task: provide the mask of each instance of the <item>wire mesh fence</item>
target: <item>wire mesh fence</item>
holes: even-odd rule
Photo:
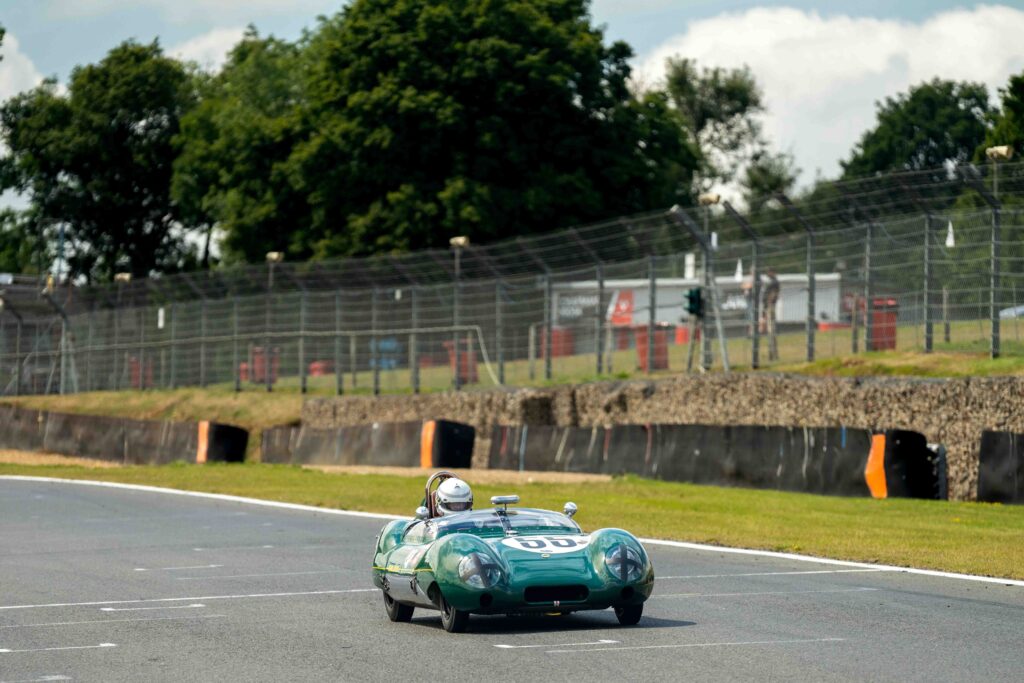
[[[1019,327],[1024,305],[1024,165],[1007,164],[1000,168],[997,197],[993,168],[932,169],[823,186],[794,204],[783,197],[756,212],[740,214],[727,204],[673,209],[484,246],[369,259],[303,263],[278,263],[88,287],[60,286],[40,299],[38,282],[10,277],[0,296],[0,390],[6,395],[199,386],[238,391],[285,390],[324,393],[396,393],[496,386],[517,386],[692,370],[770,368],[885,349],[1024,356]],[[691,313],[695,289],[700,291],[704,315]]]

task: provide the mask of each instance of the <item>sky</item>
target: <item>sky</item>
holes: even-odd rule
[[[607,40],[626,40],[637,54],[633,64],[640,83],[657,84],[667,56],[695,57],[702,64],[729,67],[749,66],[764,90],[768,111],[764,118],[765,131],[778,149],[793,153],[804,185],[818,176],[834,177],[860,135],[874,123],[876,102],[934,77],[985,82],[994,99],[1011,74],[1024,72],[1024,1],[983,4],[938,0],[793,0],[786,2],[735,0],[592,0],[591,11],[595,23],[604,27]],[[147,42],[157,37],[168,52],[215,69],[249,23],[263,33],[293,39],[316,24],[316,16],[335,14],[343,5],[337,0],[0,0],[0,23],[7,28],[0,65],[0,101],[34,85],[47,76],[65,82],[75,65],[99,61],[110,48],[129,37]],[[16,202],[8,195],[0,200],[0,205]]]

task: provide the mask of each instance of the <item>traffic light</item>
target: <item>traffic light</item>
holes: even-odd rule
[[[686,291],[686,312],[692,316],[698,317],[703,317],[704,307],[704,303],[702,297],[702,290],[699,288],[693,288]]]

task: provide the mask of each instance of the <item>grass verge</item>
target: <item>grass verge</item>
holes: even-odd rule
[[[524,506],[558,509],[569,499],[581,508],[577,518],[583,528],[622,527],[640,536],[801,553],[855,561],[872,562],[1010,578],[1024,579],[1024,507],[898,499],[881,501],[754,490],[711,487],[625,477],[603,482],[569,483],[475,484],[475,496],[481,503],[498,494],[518,492]],[[295,467],[263,465],[180,465],[94,469],[71,466],[37,466],[0,464],[0,473],[112,481],[246,496],[326,507],[410,515],[421,498],[423,482],[418,478],[391,475],[328,473]]]

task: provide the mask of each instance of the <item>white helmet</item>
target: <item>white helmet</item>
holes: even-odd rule
[[[473,506],[473,496],[470,486],[464,481],[457,478],[450,478],[443,481],[438,487],[435,493],[435,505],[437,513],[441,516],[471,510]]]

